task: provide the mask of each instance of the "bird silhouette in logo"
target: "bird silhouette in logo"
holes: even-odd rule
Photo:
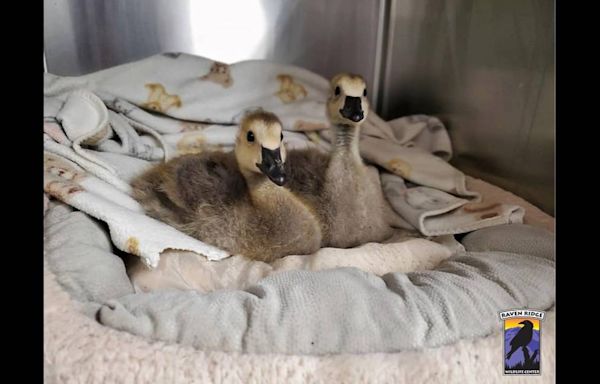
[[[506,359],[509,360],[513,353],[517,351],[520,348],[524,348],[531,342],[533,334],[533,323],[527,319],[519,323],[524,325],[510,341],[511,349],[506,356]]]

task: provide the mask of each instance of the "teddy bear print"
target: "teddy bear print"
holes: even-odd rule
[[[400,159],[396,158],[393,159],[388,161],[386,165],[389,170],[390,170],[394,173],[404,178],[408,178],[410,176],[411,168],[410,164]]]
[[[209,73],[199,78],[202,80],[206,80],[211,81],[220,85],[225,88],[229,88],[232,84],[233,80],[231,76],[230,69],[229,65],[219,62],[214,62],[211,67]]]
[[[311,131],[315,131],[327,129],[330,126],[326,123],[312,122],[301,120],[297,120],[292,128],[296,131],[304,131],[306,132]]]
[[[300,100],[307,96],[307,92],[301,84],[294,82],[293,77],[287,74],[280,74],[276,77],[280,83],[280,90],[275,94],[280,98],[283,103],[290,103],[294,101]]]
[[[78,192],[84,191],[84,189],[79,183],[82,179],[86,177],[85,173],[79,171],[67,162],[54,155],[44,153],[44,191],[50,195],[63,201],[67,201],[70,196]]]
[[[79,171],[74,167],[66,161],[65,161],[58,157],[48,153],[44,153],[44,170],[48,175],[57,176],[63,179],[71,181],[77,184],[86,177],[85,172]]]
[[[50,180],[44,185],[44,191],[50,195],[63,201],[67,201],[70,195],[80,192],[84,191],[84,188],[77,184],[70,181],[57,180],[56,179]]]
[[[189,122],[185,121],[180,123],[181,128],[181,132],[201,131],[202,130],[208,126],[210,125],[208,124],[201,123]]]
[[[207,143],[204,136],[201,132],[195,131],[197,132],[192,131],[184,133],[181,139],[180,138],[176,145],[178,155],[200,153],[206,150],[213,151],[220,151],[224,147],[220,144],[215,144]]]
[[[141,256],[141,253],[139,249],[139,244],[140,246],[139,240],[135,237],[129,237],[126,243],[126,246],[127,252],[133,255],[137,256]]]
[[[157,112],[164,113],[168,110],[173,107],[179,108],[182,104],[180,99],[178,95],[172,95],[167,93],[163,85],[156,83],[151,83],[144,86],[149,89],[149,94],[148,99],[146,103],[142,104],[142,107],[152,110]]]

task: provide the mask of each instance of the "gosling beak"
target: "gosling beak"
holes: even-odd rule
[[[348,119],[354,122],[360,122],[364,117],[364,113],[362,109],[361,97],[356,97],[346,96],[343,108],[339,110],[339,111],[343,117]]]
[[[274,183],[279,186],[283,186],[287,180],[284,167],[284,164],[281,157],[280,148],[274,150],[270,150],[261,146],[262,150],[262,161],[260,164],[256,164],[259,169]]]

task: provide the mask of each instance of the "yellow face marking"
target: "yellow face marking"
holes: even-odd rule
[[[333,124],[356,125],[360,124],[366,120],[370,104],[365,94],[366,84],[363,78],[359,75],[344,73],[334,76],[330,83],[330,96],[327,103],[327,113],[330,120]],[[364,113],[364,118],[357,123],[343,117],[340,112],[344,105],[346,97],[360,97],[361,101],[361,106]]]
[[[255,164],[262,162],[262,148],[273,150],[280,148],[282,160],[285,161],[286,152],[285,147],[282,143],[282,126],[278,118],[273,114],[261,111],[248,114],[243,118],[240,127],[236,140],[235,154],[241,171],[261,172]]]

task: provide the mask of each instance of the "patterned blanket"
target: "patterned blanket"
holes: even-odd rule
[[[157,267],[161,251],[167,249],[187,250],[217,260],[230,256],[227,252],[203,243],[145,215],[139,204],[130,197],[130,180],[153,164],[181,154],[214,149],[231,150],[240,117],[249,109],[262,108],[278,114],[287,132],[284,141],[288,149],[310,147],[328,150],[330,137],[325,112],[329,81],[302,68],[263,61],[248,61],[227,65],[199,57],[176,53],[168,53],[79,77],[61,77],[46,73],[44,89],[44,192],[108,224],[112,242],[121,250],[141,257],[147,266]],[[387,122],[371,112],[361,131],[360,152],[367,162],[378,167],[384,192],[397,219],[395,225],[416,230],[423,236],[435,236],[465,232],[498,224],[523,222],[523,208],[512,205],[487,203],[467,188],[464,174],[448,164],[452,151],[449,137],[442,123],[435,117],[420,115],[404,117]]]

